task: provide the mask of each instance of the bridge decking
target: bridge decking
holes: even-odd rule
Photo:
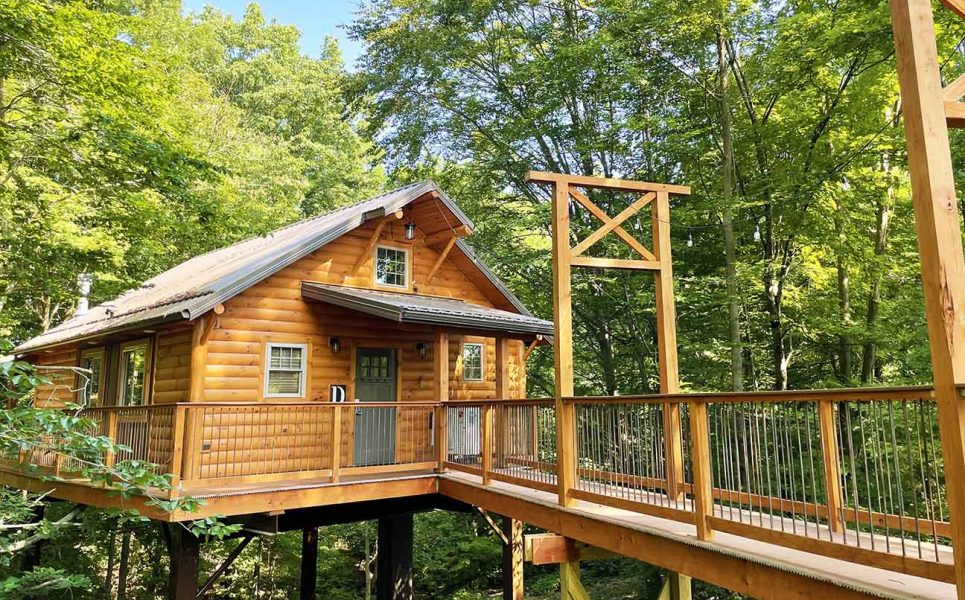
[[[480,476],[452,470],[440,476],[439,491],[443,495],[479,506],[494,513],[507,515],[592,545],[757,597],[785,600],[793,598],[813,598],[823,593],[826,598],[876,597],[907,599],[955,599],[955,585],[819,555],[718,531],[712,541],[699,541],[693,524],[580,500],[571,507],[560,507],[555,493],[498,481],[483,485]]]

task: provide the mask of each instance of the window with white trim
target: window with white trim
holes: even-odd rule
[[[408,288],[408,250],[385,246],[377,246],[375,260],[375,284],[403,288]]]
[[[463,343],[462,350],[462,359],[463,381],[483,381],[483,357],[484,347],[482,343]]]
[[[266,364],[264,390],[264,397],[305,397],[305,380],[308,350],[306,344],[288,344],[268,343],[266,350]]]

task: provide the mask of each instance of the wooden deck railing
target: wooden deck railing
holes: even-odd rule
[[[842,390],[562,398],[563,410],[572,410],[573,440],[557,444],[555,400],[449,402],[450,437],[479,435],[479,442],[460,442],[464,448],[478,448],[479,455],[450,453],[445,467],[478,474],[483,482],[500,481],[557,493],[564,464],[576,475],[563,492],[566,499],[581,500],[695,524],[700,538],[707,539],[718,531],[942,581],[954,582],[944,474],[936,408],[930,387]],[[454,415],[478,413],[478,428],[464,418],[465,430],[453,430]]]
[[[132,459],[152,462],[188,489],[195,484],[227,484],[316,479],[337,484],[342,478],[449,469],[477,474],[483,483],[500,482],[561,495],[566,502],[585,501],[694,524],[699,538],[708,539],[718,531],[943,581],[954,581],[946,490],[936,407],[929,387],[819,391],[700,394],[513,400],[450,401],[443,403],[329,403],[295,402],[234,403],[220,402],[86,409],[92,433],[105,435],[128,448],[106,462]],[[75,468],[51,441],[21,459],[65,474]],[[559,409],[569,412],[570,429],[560,428]]]

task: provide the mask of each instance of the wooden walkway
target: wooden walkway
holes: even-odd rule
[[[555,493],[498,481],[483,485],[480,476],[451,470],[439,477],[439,492],[444,495],[628,557],[637,559],[762,599],[785,600],[800,598],[846,599],[850,598],[951,599],[956,598],[954,585],[819,555],[718,531],[712,541],[699,541],[693,524],[580,500],[572,507],[561,507]]]

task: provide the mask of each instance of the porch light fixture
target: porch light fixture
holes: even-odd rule
[[[329,342],[330,348],[333,353],[337,353],[340,351],[341,347],[339,338],[335,336],[329,337]]]
[[[415,238],[416,226],[414,222],[410,221],[405,224],[404,229],[405,235],[405,239],[409,241],[413,240]]]
[[[425,359],[427,355],[427,346],[424,342],[420,342],[416,344],[416,350],[418,355],[421,359]]]

